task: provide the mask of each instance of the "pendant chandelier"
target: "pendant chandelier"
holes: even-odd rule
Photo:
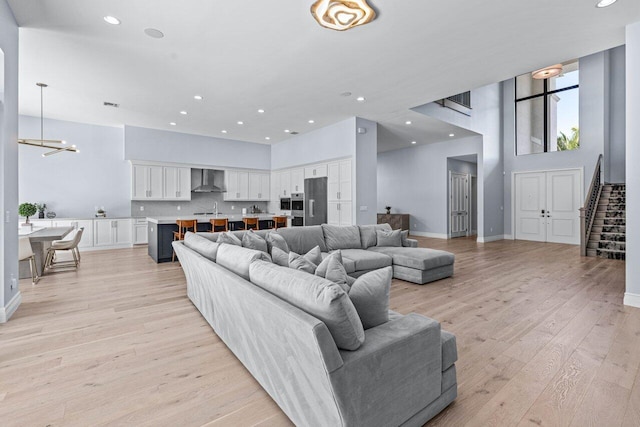
[[[45,157],[65,151],[79,153],[79,151],[76,147],[76,145],[67,146],[66,141],[62,140],[44,139],[43,135],[44,135],[43,129],[44,125],[43,112],[43,89],[49,85],[42,83],[36,83],[36,85],[40,87],[41,97],[41,110],[40,125],[41,135],[40,139],[18,139],[18,143],[20,144],[44,148],[50,150],[52,150],[42,154],[43,157]]]
[[[367,24],[377,17],[375,11],[368,5],[366,0],[317,0],[311,7],[311,12],[313,16],[320,25],[327,28],[339,31],[343,31],[357,26]]]

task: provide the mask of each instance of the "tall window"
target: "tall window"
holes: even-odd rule
[[[563,65],[563,71],[559,76],[542,79],[534,79],[531,72],[516,77],[516,155],[521,155],[557,151],[575,150],[579,148],[579,75],[578,60]]]

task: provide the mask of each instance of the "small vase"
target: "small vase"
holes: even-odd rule
[[[391,213],[389,208],[388,210],[387,208],[386,213],[388,215]]]
[[[44,219],[45,218],[45,214],[44,211],[40,211],[38,215],[38,216],[40,219]]]

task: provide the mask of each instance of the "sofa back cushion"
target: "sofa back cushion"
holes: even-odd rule
[[[222,243],[239,246],[242,246],[242,238],[235,235],[230,232],[222,232],[218,237],[217,243]]]
[[[348,296],[340,286],[320,277],[314,276],[301,271],[285,268],[264,262],[256,261],[250,265],[250,279],[253,283],[324,322],[331,333],[338,348],[346,350],[357,350],[365,340],[364,330],[356,309]]]
[[[204,237],[212,241],[216,242],[220,235],[227,232],[219,232],[203,233],[199,233]],[[229,232],[237,237],[241,240],[247,231],[243,230],[237,230],[235,231],[231,231]],[[260,230],[258,231],[254,231],[254,233],[266,239],[266,235],[271,231],[269,230]]]
[[[258,250],[263,252],[268,253],[268,248],[267,241],[252,230],[250,229],[243,235],[242,240],[242,246],[251,249]]]
[[[358,226],[359,228],[361,241],[362,245],[362,249],[366,249],[377,245],[377,241],[376,232],[378,230],[388,231],[392,231],[391,225],[384,223],[386,224],[378,224]]]
[[[213,242],[197,233],[187,232],[184,239],[184,245],[193,250],[208,259],[215,262],[216,260],[217,252],[220,244]]]
[[[286,241],[283,236],[275,232],[269,232],[266,236],[266,241],[268,246],[268,250],[270,254],[272,254],[273,248],[277,248],[286,253],[290,252],[288,245]]]
[[[324,234],[326,244],[328,251],[331,251],[341,249],[359,249],[362,247],[359,230],[358,226],[336,226],[325,224],[323,224],[322,227]]]
[[[217,258],[217,264],[231,271],[249,281],[249,268],[252,262],[259,260],[271,262],[270,256],[264,252],[246,248],[230,244],[226,244],[222,243],[218,249]]]
[[[355,307],[362,322],[364,329],[368,329],[379,325],[385,323],[389,320],[389,308],[390,290],[393,271],[391,267],[386,267],[365,274],[356,279],[349,292],[349,296]]]
[[[276,232],[283,237],[287,243],[289,250],[301,254],[307,253],[310,250],[316,246],[320,247],[321,252],[328,252],[324,237],[323,230],[319,224],[315,226],[278,228]]]

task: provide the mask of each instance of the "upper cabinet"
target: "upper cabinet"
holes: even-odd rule
[[[322,164],[320,165],[309,166],[304,168],[304,179],[314,178],[327,177],[328,169],[327,164]]]
[[[253,172],[248,174],[249,188],[249,199],[261,201],[270,199],[270,174],[266,173],[255,173]]]
[[[304,168],[296,168],[291,170],[291,193],[304,193]]]
[[[191,200],[191,177],[189,168],[179,167],[171,167],[150,165],[132,164],[132,200]]]
[[[292,171],[288,170],[278,172],[279,176],[279,186],[278,193],[279,197],[291,197],[291,172]]]
[[[270,198],[270,177],[269,173],[228,170],[225,173],[225,182],[227,190],[224,194],[224,200],[229,201],[237,200],[242,201],[268,201]]]

